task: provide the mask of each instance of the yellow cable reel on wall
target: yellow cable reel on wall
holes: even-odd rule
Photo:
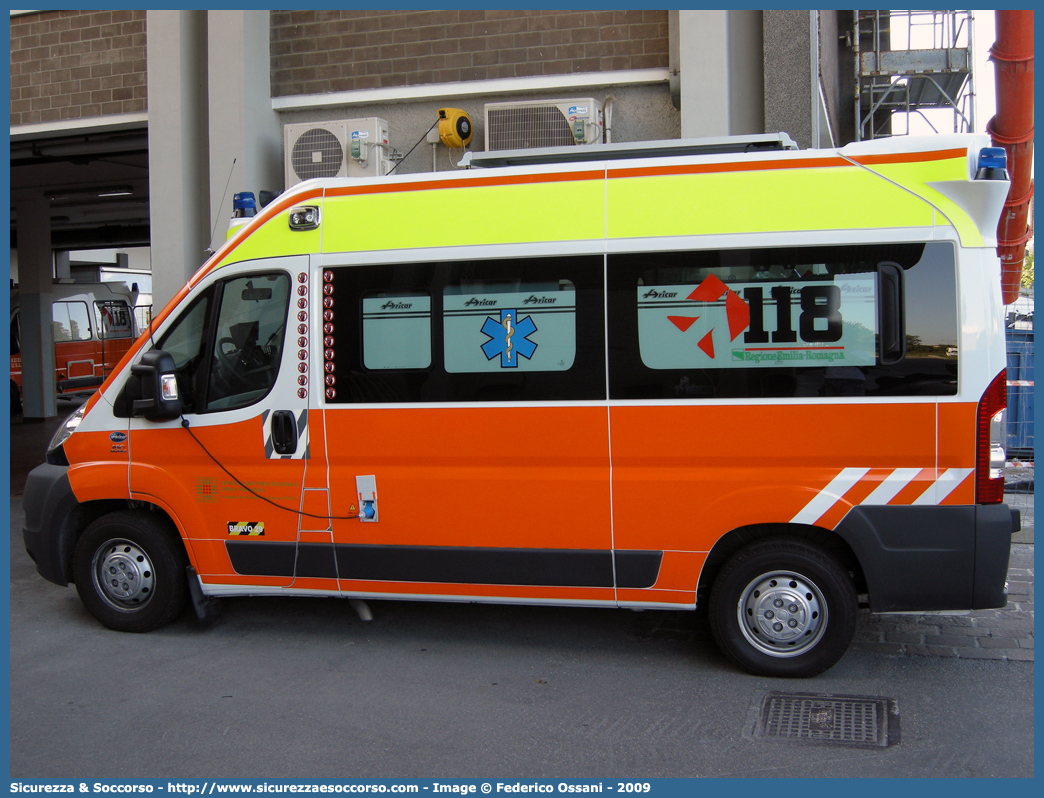
[[[438,129],[441,142],[449,148],[457,149],[465,147],[470,143],[473,132],[473,126],[469,115],[464,110],[453,108],[438,109],[439,120]]]

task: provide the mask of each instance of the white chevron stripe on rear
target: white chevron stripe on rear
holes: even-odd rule
[[[912,505],[938,505],[960,485],[974,469],[968,468],[950,468],[941,475],[932,486],[914,501]]]
[[[920,473],[922,469],[918,468],[898,468],[888,475],[861,504],[868,505],[886,505]]]
[[[792,519],[792,523],[814,524],[825,513],[852,487],[869,472],[870,468],[854,468],[850,467],[844,469],[825,487]]]

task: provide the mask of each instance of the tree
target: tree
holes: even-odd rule
[[[1030,248],[1026,248],[1025,255],[1020,282],[1023,288],[1032,289],[1034,281],[1034,250]]]

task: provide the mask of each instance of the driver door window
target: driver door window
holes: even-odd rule
[[[196,413],[234,409],[251,405],[267,395],[275,383],[280,363],[290,291],[290,278],[284,272],[237,277],[213,285],[193,301],[181,316],[159,340],[157,346],[170,354],[174,360],[180,395],[185,412]],[[130,408],[121,406],[121,412],[127,412]]]
[[[275,383],[280,363],[290,290],[290,280],[286,274],[249,275],[232,279],[223,285],[214,332],[210,361],[211,366],[206,395],[206,410],[227,410],[252,404],[267,394]]]
[[[174,360],[179,393],[185,412],[194,412],[196,408],[196,384],[199,371],[205,367],[202,349],[213,289],[208,289],[206,293],[197,298],[170,330],[160,339],[158,347],[171,355]]]

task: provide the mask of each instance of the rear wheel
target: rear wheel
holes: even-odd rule
[[[21,396],[19,386],[12,380],[10,380],[10,413],[12,416],[20,413],[22,409],[21,402]]]
[[[182,545],[172,525],[148,512],[121,511],[101,517],[90,524],[78,540],[74,555],[73,571],[76,588],[85,607],[105,626],[118,631],[141,632],[153,630],[174,620],[184,609],[187,598],[186,570],[187,560]]]
[[[817,675],[834,665],[847,650],[855,631],[858,607],[855,589],[847,571],[828,553],[816,546],[797,539],[775,538],[756,542],[738,552],[724,565],[711,590],[709,610],[712,631],[719,646],[728,657],[748,671],[767,676],[805,677]]]

